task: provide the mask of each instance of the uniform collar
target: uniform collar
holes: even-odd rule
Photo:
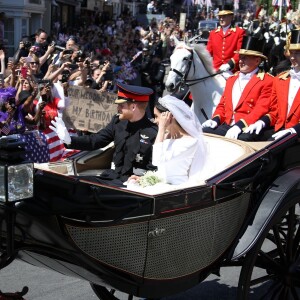
[[[227,31],[226,30],[226,34],[228,32],[236,32],[236,27],[229,27]],[[215,30],[216,33],[221,31],[222,27],[221,26],[217,26],[219,27]]]

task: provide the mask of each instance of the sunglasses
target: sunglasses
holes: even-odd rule
[[[37,62],[30,62],[30,64],[35,65],[33,64],[38,65],[40,64]]]

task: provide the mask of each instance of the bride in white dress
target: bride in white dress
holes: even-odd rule
[[[206,148],[203,136],[201,125],[194,113],[183,101],[169,95],[159,99],[154,109],[155,121],[158,126],[158,133],[153,148],[152,164],[157,166],[159,176],[163,178],[163,182],[172,185],[177,185],[189,182],[196,182],[199,175],[203,169],[207,157]],[[132,183],[141,179],[138,176],[132,175],[127,182]]]

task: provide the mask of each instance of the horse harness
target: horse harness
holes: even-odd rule
[[[191,54],[191,55],[188,60],[188,65],[185,72],[181,72],[174,68],[170,68],[170,71],[172,71],[176,73],[180,78],[181,76],[180,86],[182,86],[185,84],[189,86],[192,86],[200,82],[204,81],[209,78],[215,77],[217,75],[222,74],[222,72],[217,72],[213,74],[211,74],[207,76],[194,79],[187,79],[188,74],[192,65],[192,63],[194,67],[194,75],[195,73],[195,64],[194,64],[193,64],[194,52],[193,49],[189,49],[185,47],[179,47],[175,49],[184,49],[188,50]],[[199,57],[199,58],[208,74],[209,73],[202,61],[201,57]]]

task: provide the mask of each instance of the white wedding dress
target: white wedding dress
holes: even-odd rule
[[[162,142],[153,144],[153,151],[152,164],[158,167],[158,174],[163,178],[164,182],[169,184],[176,185],[188,182],[190,178],[190,168],[197,149],[198,144],[198,140],[192,137],[185,137],[178,139],[167,139]],[[201,165],[198,167],[201,168]]]

